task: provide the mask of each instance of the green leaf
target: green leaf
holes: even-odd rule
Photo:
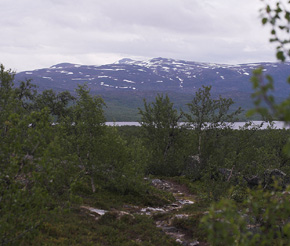
[[[286,59],[283,52],[282,51],[278,51],[276,54],[277,59],[282,61],[286,61],[284,60]]]
[[[249,117],[250,117],[257,113],[256,109],[253,109],[249,110],[246,112],[246,116]]]
[[[262,24],[265,25],[268,21],[268,19],[264,17],[262,20]]]

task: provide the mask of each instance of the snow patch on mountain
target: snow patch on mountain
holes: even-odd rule
[[[289,75],[289,67],[290,63],[253,63],[232,65],[179,60],[159,57],[146,60],[135,60],[128,58],[122,59],[112,64],[108,64],[99,66],[91,65],[93,66],[65,63],[57,64],[48,68],[22,72],[16,75],[16,80],[24,80],[28,77],[41,88],[67,88],[71,90],[75,89],[78,84],[83,84],[87,82],[92,91],[105,90],[125,90],[170,91],[186,93],[190,91],[194,92],[203,85],[212,85],[214,87],[218,84],[217,93],[234,90],[240,93],[248,93],[252,91],[250,80],[252,70],[262,66],[263,71],[270,74],[274,73],[274,80],[276,75],[280,80]],[[280,90],[280,92],[278,87],[277,92],[285,93],[286,90]]]

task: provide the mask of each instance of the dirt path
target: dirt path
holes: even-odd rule
[[[154,218],[157,227],[161,229],[165,233],[174,239],[182,245],[187,246],[195,246],[200,245],[197,240],[193,240],[183,231],[174,226],[174,221],[177,219],[186,219],[190,216],[188,214],[179,212],[182,208],[188,205],[194,204],[195,200],[195,196],[191,194],[185,185],[181,185],[175,182],[166,180],[156,179],[151,180],[151,184],[158,189],[166,191],[172,193],[176,201],[163,207],[146,207],[142,208],[138,207],[134,207],[129,213],[132,214],[140,214],[149,216]],[[97,219],[108,211],[103,210],[94,208],[88,207],[83,206],[82,208],[88,211]],[[119,211],[120,215],[128,214],[128,212]]]
[[[190,246],[194,246],[199,245],[199,242],[195,240],[190,240],[186,235],[186,233],[179,229],[174,226],[174,219],[186,219],[190,216],[185,213],[179,213],[179,210],[183,208],[184,206],[194,204],[195,200],[195,196],[194,196],[189,192],[188,188],[184,185],[177,184],[176,182],[165,180],[155,179],[151,182],[156,188],[167,191],[172,193],[176,200],[175,202],[164,207],[160,208],[146,208],[147,215],[152,216],[155,212],[168,215],[163,217],[161,216],[158,220],[158,216],[155,215],[156,226],[160,228],[168,235],[173,238],[182,245]]]

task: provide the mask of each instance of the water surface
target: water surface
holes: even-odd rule
[[[106,125],[111,126],[140,126],[140,123],[138,122],[106,122]],[[290,129],[290,127],[289,125],[285,125],[283,121],[273,121],[273,128],[276,129]],[[262,129],[266,129],[271,126],[270,125],[268,122],[258,121],[252,121],[252,126],[248,127],[251,128],[255,127],[253,126],[259,126],[262,122],[263,124],[261,128]],[[250,122],[235,122],[233,125],[233,129],[238,129],[242,128],[246,124]],[[180,123],[183,124],[185,123]]]

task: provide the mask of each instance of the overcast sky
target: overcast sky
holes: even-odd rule
[[[275,61],[274,48],[268,43],[269,33],[260,23],[259,11],[263,3],[259,0],[80,0],[0,0],[0,62],[6,67],[17,71],[30,70],[51,66],[58,63],[66,62],[90,65],[98,65],[114,62],[122,58],[127,57],[134,59],[146,59],[156,57],[173,58],[201,62],[211,62],[233,64],[262,61]]]

